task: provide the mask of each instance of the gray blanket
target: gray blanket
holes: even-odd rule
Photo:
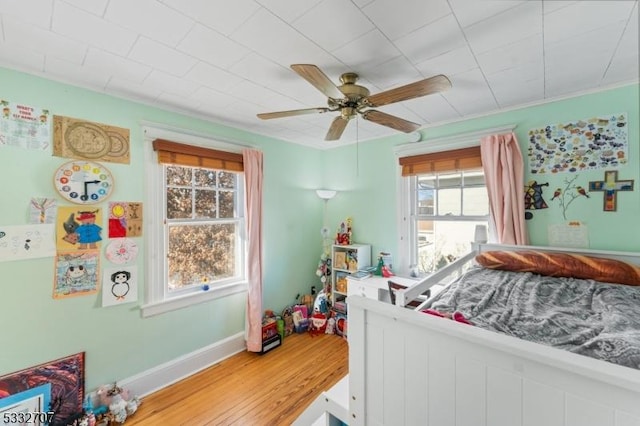
[[[458,310],[475,325],[487,329],[530,341],[548,345],[636,369],[640,368],[640,287],[569,278],[557,278],[528,273],[512,272],[474,267],[434,298],[429,307],[438,311],[452,313]]]

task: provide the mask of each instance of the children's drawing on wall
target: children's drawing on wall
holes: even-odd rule
[[[99,258],[99,251],[84,251],[80,252],[74,252],[60,253],[56,256],[53,298],[56,299],[93,294],[98,291]]]
[[[137,266],[120,266],[118,267],[104,268],[102,287],[102,306],[104,307],[133,302],[137,302]]]
[[[45,150],[49,148],[51,136],[51,123],[49,110],[27,105],[13,103],[6,100],[0,99],[0,106],[2,109],[2,114],[0,117],[0,147],[5,146],[11,146],[31,150]]]
[[[634,187],[634,180],[618,180],[618,171],[605,171],[605,175],[604,180],[598,181],[589,181],[589,191],[603,191],[603,211],[617,211],[617,195],[619,191],[633,191]]]
[[[106,259],[115,264],[125,264],[134,262],[137,257],[138,251],[138,247],[134,240],[127,238],[117,238],[110,241],[106,247],[105,252]]]
[[[134,237],[142,236],[142,203],[138,202],[110,202],[109,207],[108,238]]]
[[[564,172],[574,172],[615,166],[626,164],[628,156],[628,146],[627,117],[626,112],[609,116],[601,116],[564,123],[550,124],[544,127],[530,130],[528,151],[529,165],[532,174],[540,174]]]
[[[62,206],[58,208],[56,233],[57,232],[56,246],[58,251],[62,251],[71,249],[84,250],[91,250],[98,249],[102,239],[101,235],[102,227],[98,224],[102,223],[101,208],[90,209],[86,206]]]
[[[525,210],[536,210],[549,208],[543,197],[543,187],[548,187],[550,183],[539,183],[534,180],[530,180],[525,187],[525,196],[524,198]],[[525,219],[529,220],[529,219],[533,218],[533,214],[530,212],[525,212]]]
[[[55,256],[55,247],[54,226],[51,224],[33,224],[31,225],[22,225],[0,226],[0,261],[9,261],[47,257],[51,257]]]
[[[576,199],[584,197],[585,198],[590,198],[590,196],[584,188],[576,184],[575,182],[578,178],[578,174],[572,177],[564,179],[564,188],[559,187],[555,189],[551,202],[557,203],[561,208],[564,220],[567,220],[567,212],[568,208]]]
[[[35,224],[41,224],[46,223],[48,224],[55,223],[56,205],[57,203],[55,199],[51,198],[32,198],[30,203],[29,210],[30,223]]]

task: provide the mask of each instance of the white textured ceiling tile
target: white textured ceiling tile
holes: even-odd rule
[[[188,98],[195,101],[200,102],[205,105],[216,108],[223,108],[233,103],[237,99],[232,96],[204,87],[200,87]]]
[[[250,52],[250,51],[236,42],[231,40],[219,33],[199,24],[194,27],[180,43],[177,49],[183,52],[225,69],[229,67],[238,61]]]
[[[504,12],[525,2],[523,0],[518,1],[504,0],[450,0],[451,7],[462,27],[467,27],[478,22]]]
[[[255,1],[285,21],[290,23],[301,16],[309,10],[319,4],[323,0],[298,0],[294,1],[286,0],[257,0]]]
[[[109,81],[105,88],[105,92],[115,96],[118,96],[133,100],[147,104],[153,104],[161,93],[157,89],[152,91],[149,87],[145,88],[140,84],[129,81],[125,79],[113,77]]]
[[[103,16],[106,9],[106,7],[110,0],[63,0],[66,2],[76,7],[84,10],[97,16]]]
[[[578,1],[571,5],[545,14],[544,19],[545,43],[553,43],[564,39],[585,33],[597,28],[622,21],[627,21],[636,1]]]
[[[187,55],[177,51],[155,41],[142,37],[134,45],[128,57],[133,60],[150,66],[177,76],[183,76],[194,66],[197,60]]]
[[[41,28],[15,19],[16,20],[4,20],[3,25],[5,42],[22,49],[27,50],[33,50],[40,53],[78,64],[82,64],[87,51],[87,45],[76,41],[64,36],[52,33]]]
[[[239,27],[262,6],[251,0],[235,0],[231,1],[225,0],[163,0],[163,3],[209,27],[228,36]]]
[[[87,66],[77,67],[77,64],[47,56],[45,63],[45,72],[53,77],[57,80],[87,88],[97,88],[97,90],[102,91],[111,77],[111,75],[108,71],[97,68]]]
[[[616,56],[607,69],[602,82],[604,84],[612,84],[617,82],[636,81],[640,80],[640,72],[639,59],[638,55],[633,56]]]
[[[110,23],[91,14],[60,1],[58,1],[54,10],[52,29],[55,32],[80,41],[80,40],[92,45],[123,56],[127,54],[131,48],[138,35],[132,31],[115,24]]]
[[[203,62],[198,62],[185,76],[185,78],[210,88],[216,88],[226,93],[233,86],[240,83],[243,79],[233,73],[226,71]]]
[[[283,95],[245,80],[241,83],[233,87],[229,94],[236,98],[247,102],[251,102],[264,107],[263,112],[290,110],[305,108],[306,106],[296,101],[294,98]]]
[[[333,51],[333,55],[345,64],[355,70],[358,69],[362,70],[371,68],[396,57],[402,53],[377,29],[371,31]]]
[[[0,2],[0,14],[4,15],[3,20],[6,22],[15,19],[33,24],[46,29],[50,29],[51,15],[53,8],[53,0],[14,0],[10,1],[4,0]]]
[[[363,11],[389,39],[395,40],[412,32],[451,13],[451,10],[446,0],[405,0],[401,1],[393,0],[376,0],[363,8]]]
[[[164,104],[169,104],[186,112],[190,112],[188,111],[203,113],[199,103],[195,102],[184,96],[173,94],[174,93],[161,92],[156,99],[156,104],[161,107]]]
[[[463,114],[473,114],[478,112],[480,107],[484,107],[488,110],[493,110],[498,107],[494,98],[479,68],[456,75],[450,76],[452,83],[452,88],[442,93],[442,96],[459,112]]]
[[[554,43],[545,41],[545,64],[554,68],[564,68],[567,62],[575,64],[592,64],[591,57],[598,56],[602,58],[607,58],[607,62],[612,57],[622,35],[623,27],[618,23],[614,23],[606,26],[597,28],[577,36],[570,37]],[[605,61],[598,61],[599,64],[607,66]],[[587,50],[584,46],[588,46]]]
[[[320,4],[306,12],[303,16],[294,21],[293,26],[300,32],[324,49],[330,51],[338,48],[348,43],[373,29],[373,25],[369,19],[355,6],[350,2],[346,2],[343,0],[323,0]],[[331,30],[327,32],[327,23],[331,24]],[[339,9],[340,13],[336,13]]]
[[[447,121],[460,118],[460,115],[440,93],[437,93],[420,98],[407,101],[403,103],[406,107],[423,119],[423,123],[433,123],[441,121]]]
[[[542,32],[542,7],[540,1],[527,1],[515,7],[465,28],[464,31],[471,47],[473,52],[477,55],[488,51],[514,42],[515,41],[527,38]]]
[[[505,85],[504,87],[495,87],[493,90],[500,107],[504,108],[534,102],[541,98],[544,94],[544,80],[539,79],[537,80],[532,80],[518,84],[518,90],[513,90],[513,86],[509,85]]]
[[[500,71],[527,63],[543,63],[543,38],[541,33],[498,48],[490,50],[476,56],[478,63],[485,74],[492,74]]]
[[[416,64],[416,68],[421,72],[424,77],[431,77],[439,74],[452,75],[473,69],[478,67],[476,60],[467,45],[447,52],[440,55],[426,60]]]
[[[578,0],[574,0],[570,1],[568,0],[556,0],[550,1],[546,0],[548,1],[543,1],[543,10],[545,14],[550,13],[574,4],[578,2]]]
[[[502,88],[507,88],[513,91],[518,91],[513,89],[520,87],[519,85],[527,82],[536,80],[540,81],[544,81],[544,73],[545,69],[542,62],[531,62],[498,71],[492,74],[485,74],[488,82],[492,90],[497,87]]]
[[[180,41],[194,24],[193,20],[154,0],[110,0],[105,15],[105,19],[112,22],[148,37],[169,45],[174,46]],[[145,19],[144,16],[153,16],[153,19]]]
[[[457,22],[452,14],[451,14],[402,37],[395,41],[396,46],[403,52],[408,59],[414,63],[419,63],[431,58],[436,57],[445,53],[465,46],[466,42],[463,34],[459,27]]]
[[[4,43],[0,43],[0,67],[5,67],[31,73],[38,73],[40,76],[44,70],[45,54],[23,49],[12,44]]]
[[[136,83],[140,83],[151,73],[151,67],[141,64],[120,56],[101,50],[90,48],[87,53],[84,63],[87,66],[104,69],[112,74]]]
[[[261,8],[230,37],[244,46],[251,46],[252,50],[278,63],[284,64],[311,63],[324,67],[325,73],[331,64],[337,69],[338,63],[331,55],[291,27],[286,24],[266,10]]]
[[[275,63],[253,52],[230,68],[230,72],[249,81],[286,96],[292,96],[303,104],[312,106],[319,105],[324,106],[326,100],[321,92],[315,89],[311,90],[312,86],[289,67]]]
[[[423,79],[422,75],[416,69],[405,57],[400,56],[395,58],[363,72],[363,75],[376,86],[383,90],[385,90],[415,82]]]
[[[376,0],[353,0],[353,3],[361,9],[370,4],[374,2]]]
[[[186,97],[194,93],[199,86],[197,83],[181,78],[176,77],[163,72],[161,71],[155,70],[143,81],[143,86],[147,87],[148,86],[155,90],[159,90],[163,92]]]
[[[551,68],[547,63],[545,71],[546,75],[545,82],[545,95],[553,97],[567,94],[576,91],[581,91],[597,87],[601,84],[606,68],[606,64],[592,64],[588,67],[582,67],[579,72],[568,68],[558,67]]]

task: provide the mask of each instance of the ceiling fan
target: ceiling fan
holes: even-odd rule
[[[359,77],[357,73],[349,72],[343,73],[340,77],[341,86],[336,86],[316,65],[308,64],[294,64],[290,67],[302,77],[328,97],[328,107],[320,107],[256,114],[261,119],[270,119],[310,114],[340,111],[340,115],[334,119],[326,135],[325,140],[339,140],[348,122],[359,114],[366,120],[407,133],[417,130],[421,125],[403,119],[371,108],[378,107],[443,91],[451,87],[451,81],[444,75],[438,75],[399,87],[372,95],[367,88],[356,84]]]

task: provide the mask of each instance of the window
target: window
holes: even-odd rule
[[[142,309],[144,317],[183,307],[246,290],[245,256],[244,186],[242,157],[240,153],[202,147],[202,143],[239,151],[235,146],[186,135],[170,135],[182,141],[178,143],[154,136],[159,133],[164,136],[165,132],[145,129],[145,139],[149,146],[148,165],[151,171],[147,178],[150,191],[149,204],[152,208],[152,220],[148,227],[149,254],[146,302]]]
[[[480,169],[448,172],[425,174],[407,177],[411,190],[410,199],[415,213],[411,217],[411,228],[415,230],[411,244],[415,245],[413,251],[417,254],[415,264],[421,273],[433,272],[469,251],[476,225],[487,225],[489,210],[488,199],[484,179],[484,172]]]
[[[479,143],[481,137],[504,129],[491,129],[485,132],[478,132],[419,143],[401,145],[396,148],[400,171],[398,175],[399,202],[398,211],[399,247],[399,268],[404,271],[416,267],[421,274],[430,273],[446,265],[470,250],[476,225],[485,225],[489,230],[489,204],[482,166]]]

